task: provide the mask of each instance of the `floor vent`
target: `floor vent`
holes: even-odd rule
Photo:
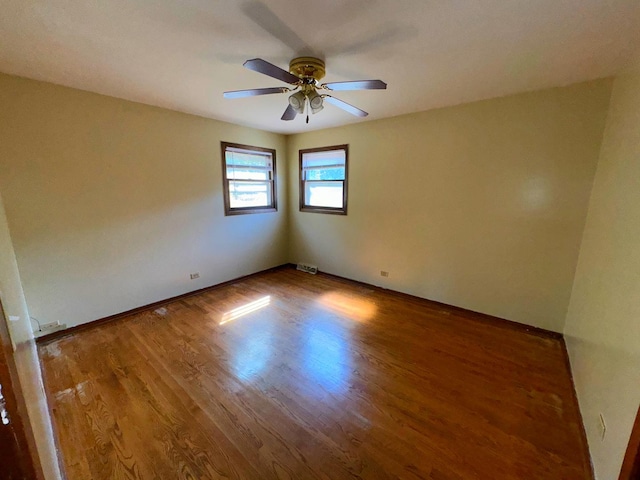
[[[318,272],[318,267],[316,266],[303,263],[298,263],[297,266],[297,270],[303,271],[308,273],[315,274]]]

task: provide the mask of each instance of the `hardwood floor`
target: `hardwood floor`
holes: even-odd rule
[[[69,480],[134,478],[155,479],[185,478],[284,479],[587,479],[591,474],[583,442],[578,410],[564,356],[562,340],[520,330],[478,315],[320,274],[316,276],[286,269],[264,274],[71,335],[39,346],[46,386]]]

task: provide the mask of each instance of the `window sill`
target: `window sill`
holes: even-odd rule
[[[346,217],[347,213],[346,209],[342,209],[325,207],[310,207],[300,207],[300,212],[317,213],[325,214],[342,215]]]
[[[254,208],[240,209],[229,210],[225,211],[225,216],[230,216],[250,214],[257,214],[264,213],[277,212],[277,208],[271,207],[258,207]]]

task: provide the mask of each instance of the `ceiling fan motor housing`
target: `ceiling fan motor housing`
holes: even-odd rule
[[[299,57],[294,59],[290,62],[289,69],[290,73],[304,80],[313,80],[318,81],[325,76],[325,64],[323,60],[313,57]],[[308,82],[312,84],[316,82]]]
[[[323,98],[316,91],[317,82],[325,76],[325,66],[324,61],[314,57],[299,57],[291,60],[289,68],[290,73],[301,79],[301,91],[294,94],[289,97],[289,103],[294,110],[298,113],[304,113],[304,104],[305,96],[309,103],[312,113],[316,113],[323,109]]]

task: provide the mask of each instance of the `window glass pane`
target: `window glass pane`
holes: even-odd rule
[[[319,182],[307,181],[305,184],[305,205],[322,207],[343,208],[343,181],[325,181]]]
[[[271,191],[271,182],[246,182],[229,180],[229,199],[231,208],[262,207],[268,207],[272,206]]]
[[[305,180],[345,180],[345,166],[340,167],[318,167],[309,169],[305,169]]]

